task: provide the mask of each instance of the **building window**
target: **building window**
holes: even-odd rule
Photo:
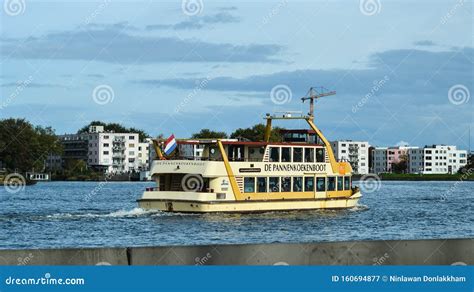
[[[135,144],[131,143],[130,145],[129,143],[129,148],[134,148],[135,146]]]
[[[134,155],[135,155],[134,151],[129,151],[129,155],[133,156]]]
[[[105,139],[109,139],[109,137],[110,136],[106,135],[102,137]]]
[[[291,160],[291,155],[290,148],[288,147],[282,147],[281,150],[282,150],[281,157],[281,162],[290,162]]]
[[[343,177],[339,176],[338,178],[337,176],[337,189],[338,191],[342,191],[343,189]]]
[[[303,190],[303,178],[301,177],[294,177],[293,180],[293,192],[302,192]]]
[[[257,192],[262,193],[266,193],[267,191],[267,178],[265,177],[258,177],[257,180]]]
[[[105,155],[109,155],[109,151],[103,151],[104,156]]]
[[[247,193],[254,193],[255,191],[255,178],[253,177],[248,177],[244,178],[244,192]]]
[[[104,147],[109,147],[109,144],[108,143],[104,143],[103,146]]]
[[[308,192],[313,192],[314,190],[314,178],[312,177],[305,177],[305,191]]]
[[[324,177],[318,177],[316,181],[317,191],[320,192],[325,192],[326,190],[326,181]]]
[[[135,136],[129,136],[129,140],[135,140]]]
[[[316,161],[319,162],[325,162],[325,155],[324,148],[317,148],[316,151]]]
[[[328,183],[327,190],[330,191],[335,191],[336,189],[336,178],[334,177],[328,177]]]
[[[269,190],[272,192],[279,192],[280,190],[280,184],[279,177],[270,177],[269,180]]]
[[[300,147],[296,148],[297,147],[293,148],[293,162],[303,162],[303,148],[298,148]]]
[[[270,150],[270,162],[279,162],[280,150],[280,148],[278,147],[271,147]]]
[[[284,192],[290,192],[291,190],[291,177],[282,177],[281,180],[281,191]]]
[[[314,148],[305,148],[304,153],[305,151],[305,162],[309,163],[313,163],[314,161]]]

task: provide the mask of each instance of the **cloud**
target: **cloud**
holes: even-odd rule
[[[436,45],[433,41],[427,40],[424,40],[415,42],[413,43],[417,46],[436,46]]]
[[[341,69],[327,70],[315,69],[288,71],[283,71],[265,75],[254,75],[243,78],[225,77],[210,78],[205,90],[245,92],[269,92],[275,86],[281,84],[289,86],[293,91],[293,95],[303,95],[310,86],[322,85],[328,88],[337,90],[338,94],[364,97],[374,91],[373,95],[403,95],[411,100],[420,101],[426,101],[445,100],[449,88],[456,84],[463,84],[469,87],[472,83],[473,76],[471,60],[474,60],[474,48],[458,48],[451,51],[433,52],[418,50],[391,50],[374,54],[370,56],[367,68],[363,69]],[[135,83],[158,86],[166,86],[183,89],[192,89],[200,79],[192,78],[173,78],[171,79],[154,79],[136,80]]]
[[[240,19],[227,12],[221,12],[212,15],[198,16],[194,16],[188,20],[176,23],[177,24],[159,24],[147,25],[145,29],[149,31],[154,30],[170,29],[177,30],[184,30],[201,29],[208,25],[215,24],[238,23]]]
[[[67,86],[59,84],[45,83],[40,83],[32,82],[25,85],[21,82],[10,82],[8,83],[4,83],[0,85],[0,87],[8,88],[9,87],[14,87],[23,86],[31,88],[70,88]]]
[[[33,37],[0,43],[0,48],[3,55],[16,59],[94,60],[115,63],[144,63],[167,62],[278,62],[276,55],[283,49],[278,45],[262,44],[237,45],[226,43],[212,43],[194,39],[181,39],[173,37],[162,37],[134,35],[115,28],[100,28],[102,29],[79,30],[50,33],[39,37]]]

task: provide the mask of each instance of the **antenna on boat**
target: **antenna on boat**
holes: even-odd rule
[[[327,96],[335,95],[337,91],[330,91],[323,87],[310,87],[310,88],[307,94],[303,97],[301,99],[303,103],[307,100],[311,101],[310,102],[310,106],[309,117],[311,121],[314,121],[314,105],[315,99],[316,99]]]

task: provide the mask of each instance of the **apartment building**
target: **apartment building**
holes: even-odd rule
[[[408,172],[417,174],[423,172],[424,165],[423,162],[424,156],[424,152],[423,148],[415,147],[411,147],[413,148],[408,149]]]
[[[438,145],[433,145],[431,146],[425,146],[424,151],[424,165],[423,174],[441,174],[448,173],[452,174],[457,172],[460,168],[467,164],[467,150],[458,150],[456,146]]]
[[[386,147],[374,147],[370,155],[371,155],[371,159],[372,163],[371,168],[371,173],[376,173],[376,174],[380,173],[384,173],[388,172],[387,169],[387,156],[388,148]]]
[[[341,141],[336,141],[330,142],[337,160],[344,161],[348,161],[351,165],[355,174],[365,174],[369,173],[369,146],[368,142],[347,140],[343,140]]]

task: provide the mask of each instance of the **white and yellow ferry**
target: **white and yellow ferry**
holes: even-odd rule
[[[264,141],[251,142],[225,139],[195,140],[178,141],[174,155],[167,158],[156,142],[157,159],[152,164],[151,174],[158,186],[147,189],[138,201],[140,207],[144,209],[155,209],[171,212],[207,213],[218,212],[233,212],[237,213],[279,211],[350,208],[355,206],[361,197],[359,189],[352,186],[352,169],[350,163],[336,161],[330,144],[314,123],[313,106],[314,99],[323,95],[310,96],[311,107],[310,114],[306,116],[300,115],[284,114],[280,116],[267,114],[266,119],[267,124]],[[283,141],[277,143],[269,142],[273,120],[285,120],[304,119],[308,124],[310,129],[298,130],[286,130],[282,132]]]

